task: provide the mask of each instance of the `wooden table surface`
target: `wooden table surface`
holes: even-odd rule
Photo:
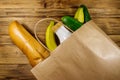
[[[22,24],[26,25],[29,31],[33,32],[33,29],[36,22],[41,19],[47,17],[51,17],[60,20],[61,17],[65,15],[69,15],[73,16],[77,8],[80,4],[85,4],[88,8],[92,18],[97,25],[119,46],[120,46],[120,0],[0,0],[0,80],[36,80],[35,78],[30,71],[32,67],[30,66],[28,61],[26,57],[14,44],[11,40],[8,33],[8,26],[12,20],[17,20]]]

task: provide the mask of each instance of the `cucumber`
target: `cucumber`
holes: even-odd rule
[[[87,8],[85,5],[83,5],[79,6],[83,8],[84,16],[84,21],[85,23],[91,20],[91,17]]]
[[[75,31],[76,30],[84,24],[80,22],[72,17],[68,16],[64,16],[61,18],[63,23],[72,30]]]

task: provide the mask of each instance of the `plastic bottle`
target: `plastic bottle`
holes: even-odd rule
[[[68,38],[71,34],[71,32],[65,28],[65,26],[60,22],[58,22],[58,24],[57,22],[55,26],[52,27],[54,28],[52,28],[55,33],[58,37],[59,41],[60,39],[60,43],[61,43]]]

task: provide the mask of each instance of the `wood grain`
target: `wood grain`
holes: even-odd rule
[[[65,15],[75,16],[74,15],[74,14],[77,9],[81,4],[85,4],[88,8],[92,18],[97,25],[119,46],[120,46],[120,5],[120,0],[87,0],[89,1],[83,0],[68,0],[70,1],[64,0],[0,0],[0,80],[35,80],[34,76],[30,73],[31,68],[28,61],[26,57],[17,47],[11,40],[8,33],[8,26],[13,20],[17,20],[22,24],[33,34],[33,31],[35,23],[39,20],[43,18],[50,17],[60,20],[61,17]],[[43,35],[40,36],[44,37]]]
[[[10,64],[6,64],[8,65],[1,64],[0,67],[0,71],[1,69],[0,74],[0,80],[36,80],[31,73],[30,70],[27,69],[31,69],[31,66],[27,64],[12,64],[14,65]],[[19,74],[19,75],[18,76],[18,74]]]

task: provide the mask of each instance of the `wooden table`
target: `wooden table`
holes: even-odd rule
[[[70,1],[66,0],[0,0],[0,80],[36,80],[35,78],[30,71],[32,67],[30,66],[28,61],[26,57],[14,44],[11,40],[8,34],[8,26],[12,20],[17,20],[22,24],[26,25],[29,31],[33,32],[33,29],[36,22],[41,19],[47,17],[51,17],[60,20],[61,17],[65,15],[69,15],[73,16],[77,8],[80,4],[85,4],[88,8],[93,20],[109,37],[119,46],[120,46],[120,0],[68,0]]]

